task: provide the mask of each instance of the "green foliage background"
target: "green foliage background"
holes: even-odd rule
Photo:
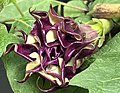
[[[18,39],[16,35],[17,35],[16,31],[19,30],[23,30],[28,34],[32,27],[34,20],[30,15],[29,13],[29,9],[31,6],[33,10],[34,9],[42,11],[48,11],[51,3],[53,7],[55,7],[61,4],[60,3],[56,3],[55,0],[4,0],[0,0],[0,29],[0,55],[4,63],[9,81],[11,86],[14,93],[40,93],[36,86],[36,80],[38,77],[38,75],[35,75],[26,82],[24,84],[20,84],[15,80],[19,80],[23,78],[25,69],[25,64],[26,66],[27,61],[19,56],[13,52],[5,56],[1,55],[5,52],[6,48],[9,44],[16,43],[20,43],[21,40]],[[119,31],[117,31],[117,35],[110,39],[110,41],[91,57],[87,59],[82,68],[87,68],[75,76],[70,82],[70,86],[67,88],[56,91],[53,93],[105,93],[120,93],[120,56],[119,58],[120,52],[120,35]],[[86,22],[90,20],[91,20],[92,16],[80,11],[80,10],[74,8],[68,7],[67,5],[63,7],[63,11],[59,10],[62,11],[64,16],[69,16],[75,19],[76,22]],[[114,4],[115,3],[120,4],[120,0],[94,0],[94,2],[90,2],[87,7],[87,5],[82,1],[84,0],[67,0],[67,4],[70,5],[81,8],[87,8],[91,11],[96,4],[103,3],[110,3]],[[11,27],[10,31],[7,31],[6,25],[11,25]],[[94,62],[91,62],[90,58],[94,58]],[[23,15],[18,11],[17,7],[19,8]],[[120,18],[117,18],[117,23]],[[120,26],[117,25],[118,29]],[[40,83],[41,84],[42,83],[42,79]]]

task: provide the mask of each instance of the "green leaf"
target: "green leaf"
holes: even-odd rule
[[[78,16],[82,17],[80,16],[84,14],[82,11],[81,13],[80,10],[76,9],[66,6],[64,6],[64,16],[76,17],[80,17]],[[82,0],[72,0],[74,1],[70,1],[66,4],[69,4],[73,6],[76,6],[82,8],[86,8],[86,6],[83,2]]]
[[[95,0],[94,2],[89,5],[90,10],[92,10],[95,5],[98,4],[119,4],[120,2],[120,0]]]
[[[5,25],[1,24],[0,25],[0,58],[2,56],[3,52],[5,52],[7,46],[12,43],[19,43],[18,40],[18,39],[14,34],[10,33],[8,33]]]
[[[12,2],[12,1],[16,2],[16,0],[0,0],[0,4],[2,4],[6,5]]]
[[[58,5],[52,2],[54,0],[16,0],[16,4],[17,4],[21,11],[24,15],[25,16],[29,16],[30,18],[29,9],[30,8],[32,7],[33,9],[40,10],[48,11],[50,4],[54,5],[52,6]],[[13,4],[13,3],[10,4],[4,7],[5,8],[1,11],[0,16],[0,22],[3,22],[7,20],[12,20],[17,18],[21,18],[21,16],[17,9]]]
[[[8,79],[10,83],[12,89],[14,93],[41,93],[36,86],[36,81],[38,77],[38,75],[31,75],[33,76],[28,79],[30,80],[28,80],[24,83],[18,83],[17,80],[19,80],[23,79],[25,73],[25,69],[27,62],[25,59],[19,56],[13,52],[10,53],[2,58],[2,59],[4,63],[5,68],[7,73]]]
[[[72,86],[68,86],[70,87],[64,88],[60,91],[62,92],[60,93],[89,93],[88,90],[80,87]]]
[[[19,18],[21,19],[16,19],[16,20],[12,25],[12,26],[10,30],[11,33],[14,33],[18,30],[22,30],[26,32],[28,34],[29,34],[32,28],[32,24],[33,24],[35,20],[34,19],[26,18]]]
[[[4,4],[0,4],[0,12],[1,12],[4,6],[2,5]]]
[[[86,22],[90,21],[91,17],[87,15],[86,16],[83,12],[80,16],[80,17],[75,18],[75,21],[79,23],[82,22]]]
[[[51,93],[88,93],[90,92],[86,89],[79,87],[73,86],[69,86],[64,88],[63,88],[53,92]]]
[[[0,13],[4,7],[5,6],[11,3],[12,1],[16,2],[16,0],[0,0]]]
[[[120,33],[118,33],[115,37],[108,42],[104,47],[93,56],[95,59],[95,61],[85,70],[77,75],[70,81],[70,85],[80,86],[81,87],[85,88],[89,90],[89,93],[119,93],[120,91]]]

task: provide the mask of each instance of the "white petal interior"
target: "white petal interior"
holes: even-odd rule
[[[46,71],[52,73],[61,74],[61,72],[60,67],[53,65],[49,65],[46,69]]]
[[[63,58],[58,57],[60,58],[58,58],[60,69],[62,66]]]
[[[38,73],[40,73],[40,74],[53,82],[56,81],[59,86],[62,84],[60,80],[56,77],[52,77],[54,76],[48,74],[43,71],[39,71]]]
[[[76,68],[79,68],[81,65],[81,60],[79,58],[76,62],[77,64]]]
[[[15,46],[14,51],[17,52],[18,47],[15,43]]]
[[[69,82],[68,78],[65,78],[65,83]]]
[[[29,35],[28,35],[27,39],[26,44],[32,44],[36,42],[35,38],[33,36]]]
[[[46,34],[46,39],[47,43],[52,42],[56,40],[56,31],[55,30],[51,30],[47,32],[49,33]]]
[[[66,65],[67,66],[73,66],[73,59],[74,61],[73,57]]]
[[[26,71],[34,69],[35,67],[40,65],[40,58],[38,53],[34,52],[29,55],[31,58],[36,58],[36,60],[27,64],[26,69]]]
[[[34,52],[29,55],[31,58],[36,58],[36,61],[40,61],[40,57],[38,53],[36,52]]]

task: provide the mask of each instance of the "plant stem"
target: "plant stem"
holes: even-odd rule
[[[16,21],[20,22],[27,26],[28,27],[32,28],[33,27],[22,20],[18,19],[16,19]]]
[[[19,7],[15,1],[11,0],[12,2],[15,6],[19,12],[22,17],[24,17],[24,15]]]
[[[7,19],[9,20],[0,21],[0,23],[4,23],[11,22],[15,21],[15,19]]]
[[[77,7],[63,2],[54,0],[55,1],[51,1],[65,6],[66,6],[79,10],[83,12],[88,11],[88,9]]]

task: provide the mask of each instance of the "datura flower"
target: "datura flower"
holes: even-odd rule
[[[80,72],[79,69],[83,62],[83,59],[88,56],[92,54],[95,50],[97,45],[94,41],[95,41],[98,35],[96,31],[92,29],[90,25],[86,24],[79,24],[75,23],[73,19],[69,17],[65,17],[59,16],[57,14],[52,7],[53,6],[50,6],[50,10],[48,12],[42,11],[35,11],[37,10],[30,11],[30,13],[35,19],[35,21],[33,25],[29,35],[28,35],[23,31],[18,31],[21,32],[25,42],[22,44],[13,44],[6,53],[10,52],[12,50],[19,55],[27,59],[29,62],[26,66],[26,71],[24,79],[19,81],[20,83],[24,82],[31,77],[32,74],[37,73],[42,77],[48,80],[52,83],[49,89],[42,89],[38,86],[40,90],[44,92],[48,92],[64,87],[68,86],[69,80],[75,75]]]
[[[92,29],[96,30],[98,34],[98,39],[99,37],[98,42],[98,47],[101,47],[103,44],[105,40],[105,35],[109,33],[113,26],[113,22],[110,20],[106,19],[102,19],[92,18],[93,19],[85,23],[90,25]]]

